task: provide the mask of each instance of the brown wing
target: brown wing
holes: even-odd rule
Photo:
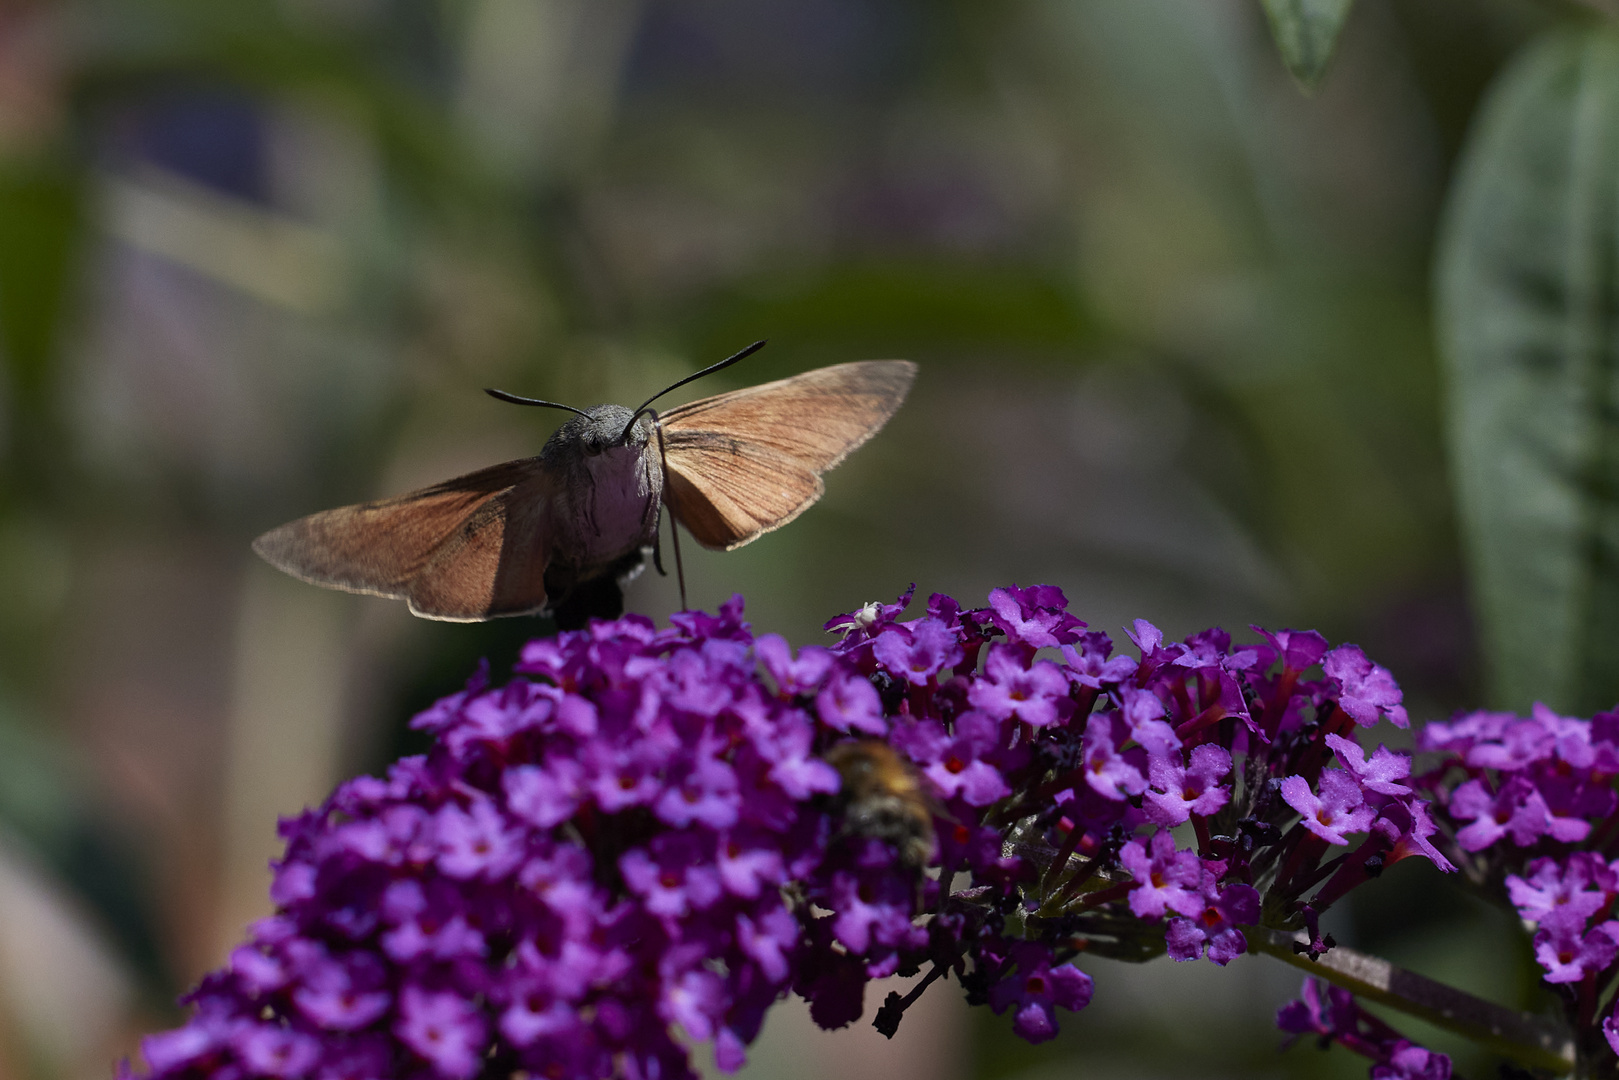
[[[316,513],[265,533],[252,544],[255,552],[279,569],[310,583],[355,592],[406,599],[414,614],[447,621],[474,621],[541,610],[547,605],[543,579],[551,548],[548,521],[553,484],[538,458],[506,463],[390,499]]]
[[[908,361],[867,361],[830,366],[786,379],[704,399],[672,409],[661,417],[666,450],[666,499],[674,516],[707,548],[734,549],[791,520],[817,500],[824,490],[819,476],[876,433],[901,404],[915,376],[916,366]]]

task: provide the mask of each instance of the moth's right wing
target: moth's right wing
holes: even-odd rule
[[[833,365],[778,381],[714,396],[671,409],[659,419],[667,452],[666,501],[675,517],[706,547],[730,550],[792,520],[816,501],[824,490],[820,477],[879,430],[901,404],[915,376],[916,366],[908,361],[882,360]]]
[[[306,582],[347,591],[405,599],[414,615],[446,621],[477,621],[538,611],[547,607],[544,577],[551,556],[553,479],[537,457],[502,464],[391,499],[328,510],[289,523],[259,536],[252,548],[270,564]]]

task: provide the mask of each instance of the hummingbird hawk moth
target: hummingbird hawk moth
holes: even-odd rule
[[[877,432],[901,404],[915,376],[915,364],[896,360],[845,363],[680,405],[661,414],[651,404],[677,387],[738,361],[764,345],[760,342],[669,387],[635,410],[610,403],[583,409],[488,390],[500,400],[563,409],[576,413],[553,434],[536,457],[510,461],[400,496],[316,513],[271,530],[254,541],[253,550],[276,568],[315,585],[406,600],[412,613],[429,619],[470,622],[505,616],[551,613],[561,628],[582,626],[588,617],[614,617],[622,612],[622,586],[655,557],[662,507],[704,547],[731,551],[794,519],[824,493],[820,476]]]

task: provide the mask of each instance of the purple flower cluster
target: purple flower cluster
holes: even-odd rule
[[[935,594],[918,617],[903,619],[912,594],[833,619],[834,644],[794,651],[779,636],[752,636],[737,597],[716,615],[680,613],[664,631],[636,615],[530,643],[506,686],[480,676],[412,721],[435,739],[428,753],[342,785],[323,806],[281,825],[288,846],[271,890],[278,911],[189,996],[191,1021],[143,1043],[152,1078],[319,1080],[500,1075],[689,1077],[686,1042],[711,1041],[721,1070],[738,1068],[771,1003],[795,991],[825,1028],[859,1018],[867,981],[893,974],[924,976],[908,998],[891,995],[876,1020],[889,1033],[924,986],[950,975],[1035,1043],[1056,1035],[1056,1008],[1083,1008],[1093,984],[1071,961],[1084,951],[1139,961],[1159,955],[1224,964],[1247,949],[1244,925],[1306,930],[1313,954],[1331,947],[1316,926],[1321,911],[1396,860],[1418,854],[1449,870],[1405,755],[1356,742],[1360,728],[1407,721],[1394,680],[1352,645],[1331,649],[1316,633],[1258,631],[1260,641],[1238,647],[1218,628],[1172,643],[1144,620],[1133,625],[1134,658],[1072,615],[1056,587],[995,589],[981,610]]]
[[[1619,887],[1619,837],[1616,831],[1614,778],[1619,775],[1619,712],[1601,713],[1589,720],[1565,717],[1538,703],[1527,718],[1504,712],[1474,712],[1445,723],[1430,723],[1421,733],[1419,748],[1443,754],[1438,765],[1418,781],[1442,808],[1437,818],[1476,879],[1500,886],[1524,922],[1534,929],[1534,951],[1547,983],[1567,987],[1570,1018],[1580,1031],[1599,1026],[1611,1047],[1619,1053],[1619,1011],[1611,985],[1619,955],[1619,921],[1613,918]]]
[[[361,778],[343,785],[320,809],[282,824],[287,848],[272,885],[278,912],[189,997],[197,1013],[184,1029],[145,1041],[152,1074],[340,1079],[418,1074],[465,1080],[493,1069],[578,1077],[688,1075],[687,1053],[671,1030],[713,1042],[720,1066],[735,1069],[767,1010],[814,952],[802,940],[814,927],[782,892],[789,881],[802,881],[819,899],[836,892],[839,874],[857,871],[855,854],[833,852],[820,799],[838,790],[839,775],[813,752],[829,730],[798,704],[786,657],[748,634],[737,602],[713,616],[683,614],[665,632],[634,616],[527,646],[511,683],[491,688],[482,676],[412,721],[436,738],[431,754],[398,762],[384,779]],[[852,962],[893,953],[891,916],[841,953]],[[783,676],[774,688],[757,674],[760,661]],[[908,897],[897,922],[910,933]]]
[[[1355,886],[1406,855],[1423,855],[1447,871],[1451,865],[1426,839],[1434,832],[1424,801],[1405,783],[1411,759],[1381,746],[1369,757],[1352,736],[1384,718],[1406,725],[1400,692],[1387,672],[1352,645],[1332,649],[1313,632],[1258,630],[1261,642],[1239,648],[1218,628],[1173,644],[1144,620],[1129,633],[1140,657],[1114,656],[1112,640],[1068,615],[1060,589],[1016,587],[992,591],[989,609],[965,612],[937,595],[923,618],[900,623],[897,606],[871,610],[830,625],[848,629],[841,651],[858,659],[869,650],[868,674],[881,680],[904,661],[906,690],[892,738],[929,779],[944,829],[943,871],[971,873],[976,888],[997,891],[1018,915],[1020,936],[1043,940],[1059,955],[1062,938],[1124,955],[1143,949],[1223,964],[1246,949],[1240,926],[1259,922],[1262,890],[1289,926],[1309,928],[1316,951],[1329,947],[1314,931],[1318,914]],[[1172,830],[1189,824],[1197,846],[1181,849]],[[1135,919],[1128,944],[1118,938],[1121,910]],[[940,772],[938,758],[948,741],[954,772]],[[1061,662],[1040,657],[1037,650],[1054,647]],[[1331,848],[1349,846],[1358,835],[1353,851],[1329,857]],[[959,648],[963,664],[946,673]]]
[[[1300,998],[1282,1007],[1277,1014],[1277,1026],[1294,1036],[1290,1043],[1303,1036],[1315,1036],[1322,1045],[1337,1043],[1372,1060],[1370,1080],[1450,1080],[1452,1065],[1448,1056],[1430,1051],[1407,1040],[1387,1024],[1361,1007],[1349,991],[1335,987],[1325,987],[1314,978],[1305,978]]]

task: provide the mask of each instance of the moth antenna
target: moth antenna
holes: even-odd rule
[[[503,391],[491,388],[485,388],[484,392],[495,399],[509,403],[528,406],[546,407],[564,410],[589,418],[589,414],[582,410],[565,404],[538,399],[522,397]]]
[[[635,422],[640,416],[648,412],[650,407],[656,400],[678,388],[707,375],[729,366],[760,350],[768,343],[762,338],[727,358],[681,379],[648,399],[633,414],[617,442],[622,443],[626,441]]]
[[[675,558],[682,612],[690,610],[687,602],[680,545],[678,537],[679,525],[673,504],[673,487],[667,465],[667,458],[663,430],[654,410],[654,427],[658,436],[660,455],[663,471],[663,485],[664,501],[669,505],[671,534]],[[763,346],[762,341],[752,348]],[[744,353],[732,359],[739,359]]]

